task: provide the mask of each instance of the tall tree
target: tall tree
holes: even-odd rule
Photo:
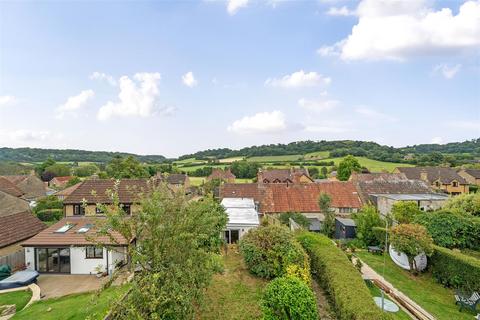
[[[385,223],[380,217],[378,212],[374,206],[367,205],[363,207],[359,212],[353,214],[353,218],[356,224],[356,230],[357,238],[361,240],[366,246],[371,245],[377,245],[379,241],[375,232],[375,227],[385,227]]]
[[[120,157],[116,157],[108,163],[106,170],[108,175],[113,178],[119,179],[126,178],[148,178],[149,174],[146,168],[133,156],[129,156],[125,158]]]
[[[321,193],[319,196],[318,203],[320,210],[324,215],[324,220],[322,228],[322,232],[326,235],[330,237],[333,237],[335,230],[335,214],[331,209],[331,196],[325,193]]]
[[[136,273],[131,283],[131,289],[123,301],[113,306],[112,319],[194,319],[195,305],[198,305],[213,274],[218,267],[218,252],[221,244],[220,233],[225,228],[227,217],[223,207],[209,197],[198,201],[192,201],[181,191],[171,191],[165,184],[150,191],[139,203],[141,209],[126,220],[125,214],[118,202],[117,192],[113,192],[114,206],[100,206],[108,216],[99,233],[104,234],[115,230],[127,239],[136,239],[135,243],[129,243],[128,250],[131,261],[131,267],[141,271]]]
[[[358,161],[354,156],[350,155],[348,155],[339,163],[337,175],[338,179],[342,181],[346,181],[349,179],[352,172],[360,172],[362,168]]]

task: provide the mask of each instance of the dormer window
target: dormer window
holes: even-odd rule
[[[453,187],[458,187],[458,182],[457,181],[453,181],[452,184]]]
[[[438,181],[436,181],[435,184],[436,187],[440,187],[441,185],[442,184]]]

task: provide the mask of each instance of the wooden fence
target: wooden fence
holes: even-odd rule
[[[5,264],[9,265],[12,268],[12,272],[14,270],[23,269],[25,265],[25,255],[24,250],[19,250],[19,251],[3,256],[0,257],[0,265]]]

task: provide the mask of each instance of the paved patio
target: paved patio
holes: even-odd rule
[[[100,289],[103,282],[107,280],[106,278],[100,278],[100,279],[93,275],[75,275],[43,274],[39,276],[37,283],[41,290],[42,299],[58,297],[74,293],[78,293]]]

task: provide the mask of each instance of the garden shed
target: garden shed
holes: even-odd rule
[[[223,234],[226,243],[237,243],[242,236],[252,228],[255,228],[259,226],[259,215],[253,198],[224,198],[221,203],[225,209],[228,216],[228,221]]]
[[[337,217],[335,220],[335,238],[338,239],[352,239],[356,237],[356,225],[354,220],[346,218],[341,218]]]

